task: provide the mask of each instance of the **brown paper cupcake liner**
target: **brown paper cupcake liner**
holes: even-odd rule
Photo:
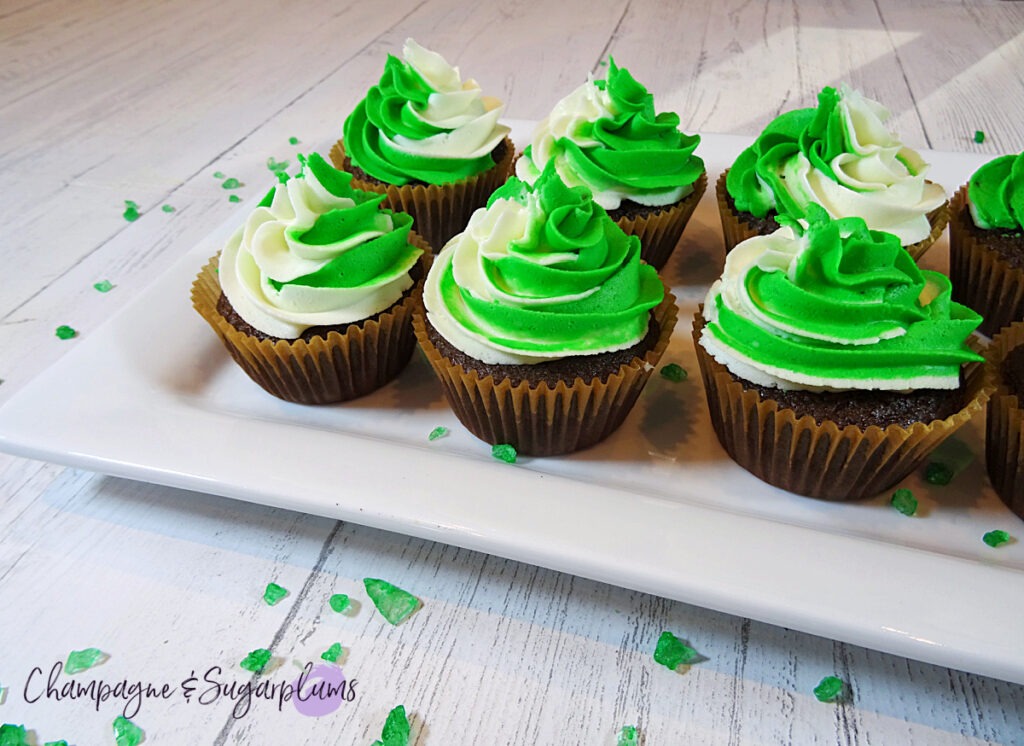
[[[512,444],[522,455],[549,456],[570,453],[590,447],[606,438],[622,424],[668,345],[677,319],[675,297],[666,289],[666,297],[652,312],[659,325],[659,336],[654,345],[641,357],[636,357],[603,380],[595,378],[587,382],[578,377],[573,382],[559,381],[553,388],[544,382],[532,386],[525,381],[513,386],[508,378],[496,382],[492,376],[481,377],[476,371],[467,370],[443,356],[429,339],[423,314],[418,312],[414,318],[414,328],[419,343],[442,385],[446,399],[460,421],[475,436],[490,444]]]
[[[980,413],[993,387],[987,383],[980,363],[967,368],[965,406],[958,412],[943,420],[915,424],[908,429],[894,424],[884,428],[873,426],[863,429],[853,425],[842,427],[827,419],[819,424],[810,414],[800,417],[794,410],[782,407],[774,400],[762,399],[756,390],[748,389],[706,351],[699,341],[704,320],[699,311],[694,318],[693,335],[714,430],[722,446],[733,460],[763,481],[785,490],[802,495],[836,501],[853,500],[875,496],[892,487],[916,469],[937,445],[975,415]]]
[[[1013,349],[1024,343],[1024,322],[1016,322],[1002,330],[993,340],[987,352],[986,373],[997,388],[988,403],[986,431],[986,466],[991,481],[999,497],[1017,516],[1024,519],[1024,441],[1024,410],[1021,406],[1022,402],[1010,389],[1001,373],[1001,367],[1008,353]]]
[[[745,220],[741,216],[729,203],[727,197],[726,180],[729,169],[726,169],[720,176],[716,184],[716,194],[723,231],[726,253],[742,241],[760,234],[759,230]],[[950,220],[950,210],[948,201],[927,214],[931,229],[929,236],[918,242],[904,247],[917,262],[942,234]]]
[[[633,218],[627,217],[620,218],[616,222],[626,234],[638,236],[641,243],[641,258],[658,271],[662,269],[680,241],[683,232],[707,187],[707,175],[705,171],[694,184],[694,190],[678,202],[668,206],[662,210]]]
[[[474,211],[485,205],[492,192],[505,182],[511,172],[514,150],[511,140],[507,136],[504,140],[504,155],[495,166],[483,172],[452,183],[440,185],[394,185],[353,177],[351,184],[356,189],[385,194],[384,206],[390,209],[407,213],[414,218],[414,228],[438,253],[451,237],[463,231]],[[343,142],[339,140],[332,148],[329,155],[335,167],[346,171],[346,158]]]
[[[192,285],[192,306],[213,328],[234,360],[250,378],[271,394],[287,401],[305,404],[325,404],[351,400],[376,390],[397,376],[409,361],[416,343],[411,324],[412,315],[421,303],[422,279],[399,302],[370,320],[348,325],[343,332],[335,331],[307,340],[282,340],[260,339],[238,330],[217,311],[221,290],[218,277],[219,253],[205,265]],[[426,251],[420,260],[424,278],[430,263],[429,249],[418,236],[411,234],[411,243]]]
[[[962,221],[971,219],[967,209],[967,186],[963,185],[956,192],[951,201],[950,244],[950,276],[953,286],[952,298],[984,316],[979,330],[991,338],[1007,324],[1024,319],[1024,271],[1014,267],[995,251],[985,247]]]

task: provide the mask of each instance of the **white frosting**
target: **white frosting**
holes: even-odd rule
[[[493,151],[510,131],[508,127],[497,123],[504,110],[504,105],[495,98],[483,96],[476,80],[462,81],[457,67],[450,66],[442,56],[421,46],[411,39],[407,39],[403,48],[403,55],[406,61],[436,92],[431,94],[425,109],[414,108],[411,102],[406,104],[409,112],[418,119],[445,131],[418,141],[398,134],[393,140],[381,135],[394,148],[404,152],[435,158],[471,159],[481,157]]]
[[[252,326],[268,335],[286,339],[296,339],[310,326],[349,324],[369,317],[394,304],[413,283],[407,268],[396,268],[396,276],[381,277],[382,283],[348,288],[313,287],[298,285],[283,285],[279,291],[268,281],[287,282],[317,271],[345,252],[393,229],[392,216],[380,213],[376,221],[376,229],[347,237],[340,242],[326,245],[309,245],[298,240],[298,236],[313,227],[318,216],[334,209],[354,206],[352,199],[331,195],[307,168],[304,176],[292,178],[286,184],[277,186],[271,205],[255,209],[222,250],[219,267],[219,279],[222,290],[239,316]]]

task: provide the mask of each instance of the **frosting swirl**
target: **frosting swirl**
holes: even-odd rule
[[[532,187],[514,176],[492,195],[486,208],[475,211],[464,233],[456,236],[436,258],[425,283],[424,298],[428,320],[443,337],[466,354],[488,364],[530,364],[577,355],[588,355],[628,348],[645,338],[651,309],[660,303],[665,292],[655,270],[639,261],[640,240],[625,235],[583,188],[568,188],[549,165]]]
[[[487,170],[496,164],[490,154],[509,132],[509,128],[497,123],[505,107],[496,99],[483,96],[475,80],[462,81],[458,69],[449,65],[440,55],[424,48],[407,38],[403,50],[404,62],[389,54],[380,82],[371,88],[346,120],[343,127],[345,151],[354,164],[371,176],[390,184],[403,185],[413,180],[433,184],[449,183]]]
[[[393,305],[413,283],[409,273],[423,252],[407,242],[412,221],[409,215],[378,209],[384,197],[350,188],[351,175],[334,169],[317,153],[301,159],[301,172],[290,179],[285,173],[222,250],[219,268],[220,287],[237,313],[249,324],[269,336],[295,340],[310,326],[347,324],[365,319]]]
[[[516,176],[532,184],[551,160],[560,176],[568,186],[586,186],[594,195],[594,200],[607,210],[616,209],[627,199],[642,205],[659,206],[674,203],[692,191],[694,183],[704,171],[703,161],[693,153],[700,140],[699,135],[684,135],[679,130],[679,116],[674,113],[655,113],[653,97],[630,73],[610,60],[607,80],[589,80],[556,104],[552,111],[535,129],[531,143],[516,164]]]
[[[834,218],[857,216],[863,218],[871,230],[882,230],[896,235],[904,247],[926,239],[931,230],[927,215],[946,201],[943,187],[925,181],[928,166],[917,152],[903,146],[897,134],[889,126],[890,113],[881,105],[844,85],[838,91],[828,86],[820,92],[818,108],[795,110],[782,115],[769,124],[752,146],[742,152],[729,171],[725,185],[738,210],[764,218],[770,210],[799,219],[807,217],[807,205],[818,203]]]
[[[968,203],[974,223],[977,227],[987,230],[1001,230],[1013,232],[1024,230],[1024,153],[1017,155],[1000,156],[985,164],[972,175],[968,187]]]
[[[707,322],[700,341],[707,351],[736,375],[757,384],[789,389],[849,390],[854,389],[907,390],[926,388],[958,388],[960,364],[983,359],[964,344],[982,319],[970,309],[950,300],[950,280],[940,273],[921,270],[892,234],[869,230],[861,217],[831,221],[820,207],[811,206],[809,228],[793,223],[771,234],[742,241],[727,256],[723,276],[708,290],[703,313]]]

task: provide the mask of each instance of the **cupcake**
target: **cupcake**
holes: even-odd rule
[[[492,196],[486,209],[475,212],[464,232],[454,238],[436,258],[424,287],[425,314],[414,317],[415,333],[456,415],[475,436],[491,444],[511,444],[522,454],[546,456],[581,450],[603,440],[622,423],[669,342],[676,319],[674,300],[653,268],[641,262],[639,239],[623,233],[583,187],[568,188],[550,164],[532,187],[514,176]]]
[[[965,344],[981,317],[950,299],[950,281],[944,275],[919,269],[894,235],[869,230],[862,218],[830,219],[822,208],[810,207],[808,227],[792,222],[771,234],[744,240],[727,256],[722,278],[713,284],[694,323],[694,336],[714,429],[725,450],[741,466],[768,483],[799,494],[836,501],[877,495],[910,474],[935,446],[981,409],[988,395],[976,354]]]
[[[505,107],[498,100],[483,96],[475,80],[462,81],[458,69],[449,65],[439,54],[429,51],[408,38],[403,49],[404,62],[389,54],[381,80],[371,88],[343,124],[343,140],[334,145],[329,156],[337,167],[354,174],[353,187],[386,195],[385,206],[413,215],[417,231],[438,251],[451,237],[463,229],[473,211],[486,203],[488,197],[510,174],[514,148],[508,136],[509,128],[497,123]]]
[[[950,275],[954,282],[954,298],[976,310],[985,317],[980,330],[991,337],[1007,324],[1024,319],[1024,154],[1000,156],[981,167],[954,196],[951,204],[950,241]]]
[[[989,374],[997,387],[988,404],[986,442],[986,464],[989,476],[1000,498],[1015,514],[1024,520],[1024,417],[1024,322],[1015,322],[995,336],[987,352]]]
[[[679,116],[674,113],[655,113],[653,97],[630,73],[610,60],[607,80],[589,80],[556,104],[553,110],[535,129],[531,142],[516,163],[516,176],[532,184],[550,161],[566,185],[588,187],[595,200],[626,233],[641,238],[641,258],[660,271],[672,253],[708,182],[703,161],[693,154],[701,139],[696,135],[685,135],[679,131]]]
[[[407,363],[415,344],[410,317],[418,303],[431,249],[411,229],[411,217],[379,208],[384,196],[352,190],[350,175],[336,170],[317,153],[300,159],[301,171],[292,178],[284,174],[218,254],[205,266],[192,286],[192,303],[221,339],[230,354],[249,377],[273,395],[292,402],[318,404],[348,400],[369,393],[392,379]]]
[[[818,108],[790,111],[775,119],[718,180],[717,193],[727,252],[740,241],[755,235],[770,233],[779,228],[778,214],[805,220],[809,204],[820,204],[832,218],[863,217],[869,229],[893,233],[916,260],[923,254],[944,230],[949,217],[944,188],[925,179],[928,166],[918,153],[904,146],[889,124],[890,114],[883,106],[844,85],[838,91],[828,86],[818,95]]]

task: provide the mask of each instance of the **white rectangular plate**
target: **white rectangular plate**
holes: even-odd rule
[[[905,482],[920,497],[920,515],[906,518],[887,505],[887,496],[853,504],[835,504],[794,496],[766,485],[732,463],[713,437],[690,336],[691,314],[722,266],[722,239],[713,195],[715,179],[750,139],[708,134],[699,147],[712,183],[665,274],[680,300],[680,320],[663,363],[678,362],[691,373],[687,381],[675,384],[655,375],[622,428],[605,443],[572,457],[497,462],[452,416],[428,367],[418,354],[398,380],[362,401],[317,408],[282,403],[262,391],[235,366],[205,323],[190,307],[189,288],[196,273],[243,218],[240,213],[181,260],[131,304],[0,408],[0,448],[13,453],[121,476],[327,516],[454,544],[941,665],[1024,683],[1024,525],[998,501],[984,475],[981,422],[972,423],[942,449],[941,456],[961,468],[951,486],[933,488],[916,475]],[[985,159],[977,156],[931,153],[931,178],[953,190]],[[1018,539],[996,550],[980,539],[993,528],[1003,528]],[[933,247],[925,263],[945,266],[945,240]],[[450,428],[448,436],[429,443],[427,436],[438,424]],[[519,143],[530,124],[515,123]]]

